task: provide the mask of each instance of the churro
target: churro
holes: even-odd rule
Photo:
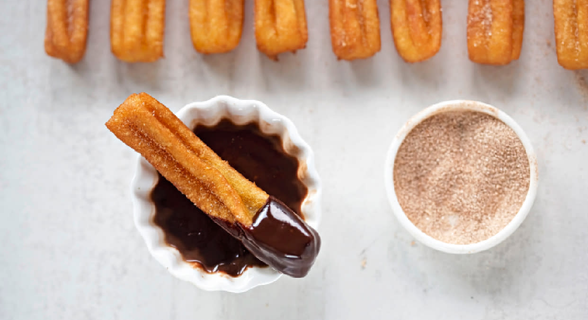
[[[407,62],[418,62],[426,60],[434,56],[439,50],[441,45],[442,29],[442,17],[440,0],[390,0],[391,20],[391,24],[394,41],[397,50],[401,57]]]
[[[190,9],[189,11],[192,41],[195,48],[198,52],[207,54],[228,52],[234,49],[239,43],[242,33],[244,14],[244,0],[190,0]]]
[[[522,45],[524,28],[524,0],[469,0],[467,33],[469,56],[470,60],[477,63],[495,65],[504,65],[519,58]]]
[[[88,0],[47,0],[47,24],[44,45],[46,53],[50,56],[61,59],[66,62],[71,63],[75,63],[81,60],[85,53],[88,27]]]
[[[524,30],[525,20],[525,4],[524,0],[513,0],[513,40],[512,53],[511,60],[517,60],[519,59],[522,47]]]
[[[237,221],[245,225],[251,225],[253,216],[267,201],[268,195],[246,179],[221,159],[198,138],[168,109],[152,97],[144,93],[132,95],[116,110],[112,118],[108,121],[107,126],[117,137],[140,153],[164,176],[202,210],[212,216],[233,223]]]
[[[376,0],[329,0],[329,14],[331,34],[331,39],[333,51],[338,58],[346,60],[362,59],[370,57],[374,55],[379,51],[381,46],[378,10]]]
[[[115,56],[121,60],[128,62],[152,62],[159,59],[163,56],[163,46],[165,11],[165,0],[112,0],[111,5],[111,49]]]
[[[312,265],[320,247],[320,238],[317,233],[285,205],[256,186],[224,161],[205,144],[168,109],[148,94],[143,93],[132,95],[117,109],[106,125],[118,138],[141,154],[149,162],[170,182],[199,208],[229,233],[240,240],[257,257],[279,271],[295,277],[305,276]]]
[[[572,70],[588,68],[588,0],[553,0],[553,6],[557,57],[560,65],[565,68]]]
[[[276,59],[278,54],[285,52],[299,50],[305,48],[308,38],[307,24],[305,13],[304,0],[255,0],[254,5],[255,35],[258,49],[272,59]]]

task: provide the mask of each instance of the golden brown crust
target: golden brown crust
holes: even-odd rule
[[[147,94],[132,94],[116,111],[106,125],[119,139],[141,154],[149,162],[169,181],[203,211],[212,216],[233,223],[237,221],[245,226],[250,226],[257,211],[263,207],[269,195],[245,178],[207,146],[166,107]]]
[[[331,35],[331,39],[333,51],[338,58],[346,60],[362,59],[370,57],[376,54],[381,49],[380,30],[378,12],[376,0],[329,0],[329,12]]]
[[[111,44],[112,51],[115,56],[121,60],[128,62],[152,62],[157,60],[163,56],[163,46],[165,15],[165,0],[112,0],[111,5],[111,22],[110,26]]]
[[[523,39],[525,19],[525,4],[524,0],[513,0],[513,43],[511,60],[518,60],[521,52]]]
[[[48,55],[62,60],[69,63],[76,63],[82,59],[85,53],[88,27],[88,0],[47,0],[47,25],[44,44],[45,50]]]
[[[396,48],[401,57],[407,62],[418,62],[426,60],[432,57],[439,51],[441,45],[442,29],[442,18],[440,0],[390,0],[391,18],[391,25]]]
[[[477,63],[495,65],[505,65],[518,58],[522,45],[524,26],[524,0],[470,0],[468,11],[468,24],[467,28],[468,48],[469,56],[470,60]]]
[[[233,50],[239,43],[242,33],[244,10],[244,0],[190,0],[190,9],[189,11],[192,41],[195,48],[198,52],[206,54],[223,53]]]
[[[305,10],[304,5],[304,0],[255,0],[254,5],[255,35],[258,49],[272,59],[276,59],[278,54],[285,52],[300,50],[305,48],[308,39],[308,35]]]
[[[564,68],[572,70],[588,68],[588,0],[553,0],[553,6],[557,56],[559,64]]]

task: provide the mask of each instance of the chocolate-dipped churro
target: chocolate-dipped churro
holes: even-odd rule
[[[106,125],[118,138],[145,157],[161,174],[198,207],[234,237],[240,239],[247,249],[260,259],[279,271],[294,277],[301,277],[307,274],[315,259],[320,247],[320,238],[317,232],[309,226],[288,207],[256,186],[219,157],[206,145],[168,109],[149,95],[143,93],[132,95],[117,109]]]

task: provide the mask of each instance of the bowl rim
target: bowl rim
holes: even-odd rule
[[[302,205],[302,211],[308,224],[317,230],[321,217],[321,206],[322,184],[315,166],[314,153],[308,144],[303,140],[293,122],[286,117],[272,110],[262,102],[254,100],[243,100],[224,95],[220,95],[206,101],[189,103],[175,113],[186,125],[192,129],[199,123],[212,124],[227,118],[238,124],[254,122],[259,124],[261,131],[268,134],[279,134],[286,152],[297,157],[300,163],[305,162],[305,166],[299,164],[298,175],[309,191]],[[237,293],[245,292],[259,286],[273,283],[283,275],[269,267],[262,268],[256,267],[249,268],[238,277],[231,277],[222,273],[208,273],[183,260],[179,251],[165,243],[163,231],[152,221],[155,214],[155,206],[151,200],[150,195],[158,180],[157,171],[142,156],[138,155],[134,176],[131,183],[131,194],[133,206],[133,215],[135,225],[145,242],[151,255],[173,275],[182,280],[189,282],[206,291],[223,291]],[[296,150],[296,154],[289,153],[287,149]],[[208,114],[209,119],[204,119],[203,114]]]
[[[384,178],[386,193],[393,212],[400,224],[415,238],[420,242],[429,247],[443,252],[455,254],[470,254],[487,250],[499,244],[507,238],[520,226],[527,216],[536,197],[538,182],[538,171],[537,158],[529,138],[518,124],[507,114],[495,107],[482,102],[469,100],[450,100],[437,103],[424,109],[409,119],[395,136],[389,148],[385,162]],[[410,221],[399,204],[394,187],[394,166],[397,153],[406,136],[419,124],[424,120],[434,115],[450,111],[459,111],[457,110],[476,111],[490,115],[502,121],[514,131],[524,146],[529,161],[530,177],[529,188],[525,199],[520,209],[510,222],[496,234],[485,240],[475,243],[462,245],[443,242],[426,234]]]

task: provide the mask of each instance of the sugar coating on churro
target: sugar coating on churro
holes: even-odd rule
[[[69,63],[75,63],[81,60],[84,55],[86,47],[88,24],[88,10],[89,0],[47,0],[47,24],[44,45],[46,53],[50,56],[61,59]]]
[[[525,20],[525,4],[524,0],[513,0],[513,37],[512,35],[513,42],[511,60],[518,60],[521,52],[523,39]]]
[[[191,36],[194,47],[199,52],[207,54],[227,52],[232,50],[239,44],[242,32],[244,15],[244,0],[190,0],[190,8],[189,12]]]
[[[349,60],[362,59],[370,57],[376,54],[381,48],[380,30],[378,12],[376,0],[329,0],[329,15],[332,47],[335,54],[339,59]]]
[[[553,0],[554,21],[557,55],[559,64],[565,68],[572,70],[588,68],[588,0]]]
[[[116,109],[113,116],[105,125],[122,141],[138,152],[181,192],[207,214],[230,223],[238,222],[245,226],[250,226],[257,211],[265,205],[269,195],[249,181],[216,154],[207,146],[166,107],[146,93],[132,95],[120,106]]]
[[[470,60],[477,63],[496,65],[504,65],[509,63],[519,57],[522,45],[524,26],[524,0],[470,0],[468,10],[468,20],[467,31],[468,51]]]
[[[165,0],[112,0],[111,5],[111,22],[110,26],[111,44],[112,51],[118,59],[128,62],[152,62],[163,57],[163,46],[165,15]]]
[[[304,0],[255,0],[254,5],[255,35],[258,49],[272,59],[276,59],[278,54],[285,52],[292,52],[305,48],[308,39],[308,35]]]
[[[439,50],[441,45],[442,29],[442,17],[440,0],[390,0],[391,20],[391,24],[395,45],[398,52],[403,59],[408,62],[419,62],[430,58],[436,54]]]

